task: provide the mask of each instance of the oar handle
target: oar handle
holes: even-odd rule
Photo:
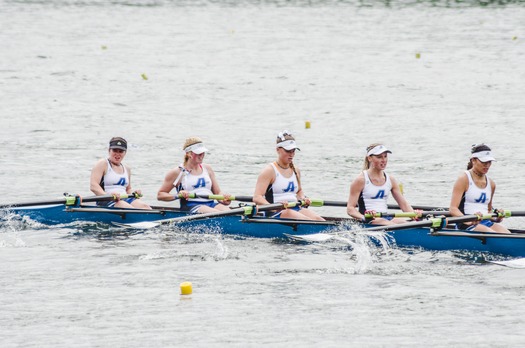
[[[143,196],[137,193],[138,192],[134,192],[130,194],[119,194],[121,195],[114,194],[109,194],[98,196],[92,196],[86,197],[81,199],[82,202],[89,202],[108,201],[124,199],[131,198],[139,198]],[[79,196],[69,196],[65,197],[67,206],[72,205],[77,205]]]

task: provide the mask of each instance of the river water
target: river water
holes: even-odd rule
[[[413,204],[447,206],[454,181],[465,167],[471,143],[490,143],[497,158],[489,174],[497,183],[495,207],[523,210],[522,189],[525,76],[525,3],[518,1],[196,1],[101,0],[1,1],[0,6],[0,189],[3,203],[55,198],[66,192],[88,195],[90,167],[106,154],[107,142],[113,136],[123,136],[131,143],[125,162],[133,168],[132,186],[143,190],[145,200],[153,204],[166,171],[182,161],[181,146],[187,136],[200,136],[211,151],[205,160],[214,167],[223,191],[251,196],[259,170],[275,158],[275,135],[284,128],[294,132],[301,148],[296,157],[308,196],[330,200],[346,200],[351,180],[359,173],[367,144],[382,141],[393,150],[387,170],[403,183],[406,198]],[[135,233],[118,231],[110,227],[81,224],[49,227],[13,219],[0,224],[0,341],[3,347],[85,347],[274,346],[379,347],[402,346],[508,347],[524,345],[525,271],[486,263],[462,253],[377,248],[360,239],[309,245],[208,234],[194,234],[166,229]],[[181,297],[178,285],[185,280],[193,283],[193,295]],[[321,214],[345,216],[343,208],[317,208]],[[524,227],[520,217],[506,220],[508,227]]]

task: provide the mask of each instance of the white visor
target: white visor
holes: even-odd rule
[[[367,156],[375,155],[379,155],[385,152],[392,153],[391,151],[386,148],[386,146],[382,145],[378,145],[376,146],[367,152]]]
[[[276,147],[278,148],[281,147],[288,151],[294,149],[300,150],[297,146],[295,140],[287,140],[277,143]]]
[[[481,152],[476,152],[472,154],[470,158],[476,158],[480,160],[482,162],[495,161],[495,158],[492,156],[491,151],[479,151]]]
[[[209,151],[204,145],[203,143],[195,143],[197,144],[193,144],[185,148],[184,150],[186,153],[191,152],[195,153],[196,154],[201,154]]]

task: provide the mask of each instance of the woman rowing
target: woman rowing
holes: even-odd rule
[[[487,176],[492,163],[495,159],[492,155],[490,147],[485,144],[472,145],[470,159],[467,165],[467,170],[459,176],[454,185],[449,209],[452,216],[458,216],[474,214],[479,215],[488,214],[493,212],[493,208],[492,204],[496,186],[495,182]],[[466,222],[457,227],[461,229],[471,230],[481,232],[511,233],[506,227],[499,223],[502,218],[495,218],[478,221]]]
[[[211,166],[203,163],[205,154],[208,150],[199,137],[189,137],[185,142],[182,149],[185,153],[183,163],[169,171],[166,175],[164,181],[157,194],[157,199],[163,201],[172,201],[181,198],[181,209],[190,211],[192,213],[206,213],[218,211],[224,211],[229,209],[230,199],[230,194],[222,194],[214,172]],[[225,199],[217,202],[206,197],[213,194],[223,195]],[[171,193],[175,187],[175,194]],[[194,195],[199,197],[189,198]]]
[[[283,203],[284,208],[272,217],[312,220],[325,220],[320,216],[306,207],[312,203],[305,195],[301,183],[301,174],[298,168],[294,165],[293,161],[296,150],[300,150],[296,144],[295,139],[291,133],[286,130],[278,134],[276,144],[277,160],[267,165],[262,171],[258,177],[254,194],[253,201],[259,205],[264,205],[272,203]],[[303,207],[296,205],[287,209],[287,205],[291,202],[296,202],[299,200],[305,202]]]
[[[120,137],[114,137],[110,139],[108,152],[109,154],[108,158],[99,160],[92,169],[90,181],[90,189],[96,196],[112,194],[116,200],[108,202],[100,202],[96,204],[110,207],[151,209],[151,207],[136,197],[131,197],[124,199],[120,199],[122,194],[126,194],[130,195],[133,191],[131,185],[131,171],[129,167],[121,164],[127,152],[127,141]],[[139,195],[141,194],[140,190],[134,191]]]
[[[393,153],[382,144],[376,143],[367,146],[363,170],[351,184],[349,198],[347,204],[347,213],[351,216],[363,222],[379,225],[388,225],[407,222],[406,218],[374,217],[375,213],[387,213],[387,202],[390,192],[403,212],[414,212],[414,210],[404,197],[395,178],[385,172],[388,161],[388,153]]]

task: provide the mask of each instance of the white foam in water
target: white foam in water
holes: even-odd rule
[[[351,256],[356,262],[354,266],[354,273],[359,274],[365,273],[371,270],[375,262],[378,261],[378,255],[384,254],[390,250],[392,250],[387,234],[382,232],[364,232],[352,226],[352,228],[346,232],[342,231],[336,235],[331,235],[330,239],[325,240],[325,242],[348,245],[351,248],[350,253]],[[323,245],[328,244],[319,242],[315,245]]]
[[[225,245],[223,240],[219,237],[218,237],[215,239],[217,248],[216,250],[216,254],[215,255],[217,259],[223,259],[221,260],[227,259],[227,258],[229,254],[229,250],[227,246]]]

